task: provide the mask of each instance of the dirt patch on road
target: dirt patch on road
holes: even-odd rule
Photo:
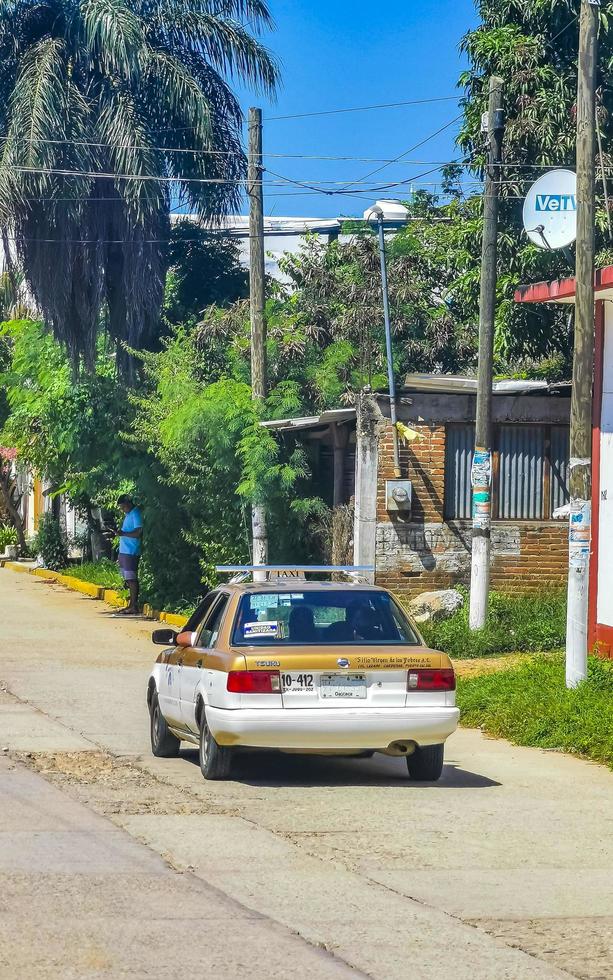
[[[121,815],[153,814],[157,815],[226,813],[227,810],[211,801],[203,800],[174,785],[166,783],[138,766],[134,761],[99,751],[81,751],[75,752],[38,753],[33,752],[15,753],[15,757],[84,803],[106,816]]]
[[[570,973],[581,980],[604,980],[613,976],[613,917],[581,917],[577,918],[552,918],[512,920],[478,919],[467,921],[510,946],[520,949],[535,957]]]

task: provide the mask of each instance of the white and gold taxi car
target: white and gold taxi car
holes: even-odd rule
[[[202,773],[207,780],[227,778],[235,751],[241,747],[311,752],[368,755],[376,751],[406,758],[409,774],[415,780],[437,780],[442,770],[445,739],[457,728],[459,712],[455,705],[455,675],[447,655],[428,649],[415,628],[387,590],[368,585],[305,580],[293,577],[257,582],[232,582],[209,592],[181,633],[162,628],[153,632],[153,642],[167,647],[159,656],[148,681],[147,700],[150,714],[152,752],[157,756],[177,756],[182,740],[198,745]]]

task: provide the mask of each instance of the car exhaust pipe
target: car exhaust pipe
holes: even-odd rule
[[[390,743],[387,748],[383,750],[384,754],[395,757],[404,756],[408,756],[414,753],[417,747],[415,741],[405,740],[397,740]]]

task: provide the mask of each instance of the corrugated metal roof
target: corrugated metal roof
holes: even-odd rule
[[[355,408],[328,410],[317,416],[273,420],[262,422],[262,426],[276,431],[306,429],[329,424],[333,422],[340,422],[352,420],[356,417],[356,412]]]
[[[404,390],[411,391],[450,393],[477,393],[477,380],[461,376],[425,374],[410,374],[405,377],[404,384]],[[494,382],[492,386],[493,393],[502,394],[525,394],[548,391],[550,387],[548,381],[532,380],[503,379]]]

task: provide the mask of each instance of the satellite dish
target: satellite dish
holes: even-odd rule
[[[526,196],[523,209],[523,220],[524,228],[530,240],[540,248],[552,250],[566,248],[575,240],[577,220],[576,185],[576,174],[568,170],[554,170],[545,174],[534,183]]]

